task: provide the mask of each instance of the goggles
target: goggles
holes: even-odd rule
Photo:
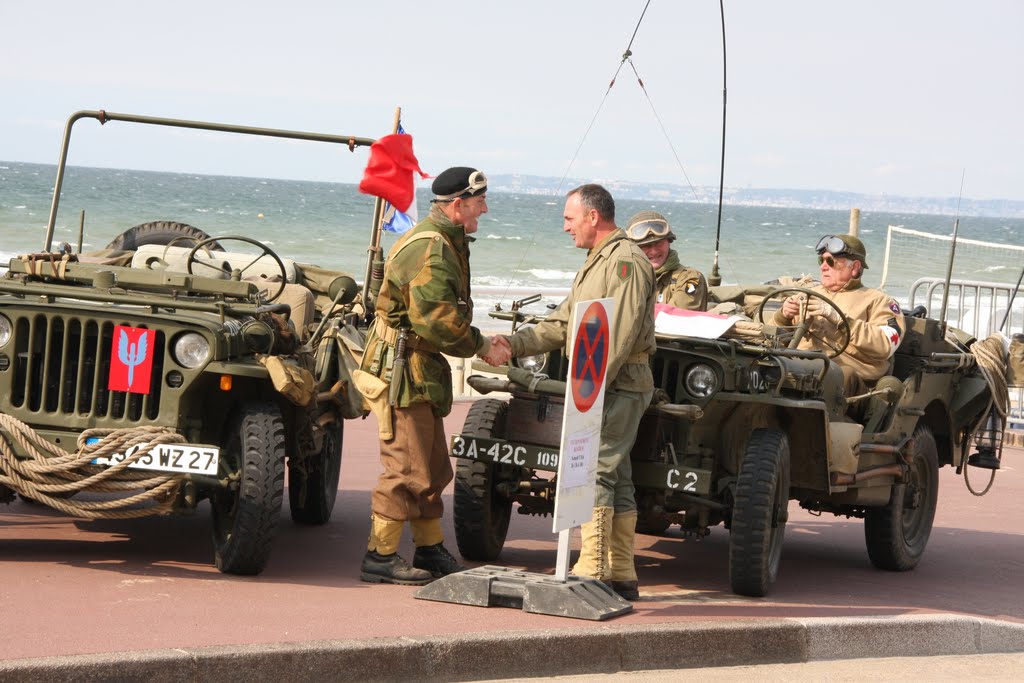
[[[442,195],[435,197],[434,202],[448,202],[466,195],[473,196],[480,192],[486,190],[488,182],[485,174],[481,171],[474,171],[469,175],[467,187],[456,192],[446,195]]]
[[[674,236],[667,221],[656,219],[649,219],[651,220],[642,221],[629,226],[626,232],[628,237],[635,242],[651,242],[666,239],[673,240]]]
[[[847,243],[841,237],[834,235],[826,235],[820,240],[815,249],[819,256],[819,265],[822,261],[820,255],[826,251],[837,257],[847,255],[863,261],[865,256],[852,251]]]

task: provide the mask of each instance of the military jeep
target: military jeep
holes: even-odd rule
[[[661,534],[674,524],[684,533],[702,537],[720,523],[729,530],[729,576],[732,591],[740,595],[764,596],[777,576],[790,499],[807,509],[863,519],[869,560],[878,568],[900,571],[914,569],[926,548],[936,508],[939,466],[964,467],[973,435],[989,414],[991,393],[971,351],[974,340],[919,312],[906,318],[907,331],[895,355],[890,375],[852,405],[843,394],[843,374],[833,359],[845,350],[850,327],[828,353],[794,348],[807,326],[785,329],[756,324],[756,332],[726,334],[718,338],[659,334],[652,367],[656,388],[655,400],[643,416],[631,457],[638,509],[638,533]],[[452,437],[451,455],[457,459],[454,520],[459,550],[468,560],[493,561],[499,555],[507,535],[514,503],[521,514],[549,514],[553,509],[565,381],[567,363],[559,350],[545,357],[515,359],[505,378],[477,375],[468,382],[481,393],[508,392],[510,399],[481,398],[471,407],[462,432]],[[753,302],[747,312],[763,321],[784,296],[811,290],[758,286],[739,297]],[[496,314],[516,325],[532,324],[544,316],[526,314],[518,301],[511,312]]]
[[[121,518],[194,511],[203,500],[210,501],[216,567],[226,573],[257,574],[266,566],[282,504],[286,468],[291,516],[299,523],[322,524],[331,516],[338,488],[345,419],[361,415],[361,400],[349,377],[363,336],[354,326],[358,287],[349,275],[281,258],[267,246],[245,236],[211,236],[193,226],[163,221],[143,223],[112,237],[106,249],[89,254],[52,241],[72,125],[83,118],[337,143],[351,148],[372,144],[372,139],[85,111],[74,114],[67,124],[43,251],[13,258],[0,283],[0,501],[10,502],[15,494],[83,518]]]

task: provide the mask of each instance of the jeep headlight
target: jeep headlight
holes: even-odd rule
[[[4,347],[10,340],[12,333],[12,326],[9,319],[1,314],[0,316],[0,348]]]
[[[205,363],[209,356],[210,348],[208,341],[200,334],[193,332],[189,332],[178,336],[174,343],[172,352],[175,360],[185,368],[194,369]]]
[[[687,392],[696,397],[701,398],[707,398],[717,391],[719,387],[718,375],[710,365],[699,363],[690,367],[687,371],[685,377],[685,385]]]
[[[548,360],[548,353],[519,357],[512,360],[515,366],[532,373],[542,373],[546,368]]]

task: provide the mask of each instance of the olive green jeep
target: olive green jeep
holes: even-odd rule
[[[106,249],[89,254],[52,241],[72,124],[81,119],[138,123],[336,143],[351,147],[371,145],[371,139],[134,116],[101,112],[78,112],[68,120],[43,250],[13,258],[0,284],[0,501],[10,502],[15,494],[80,518],[117,518],[193,512],[204,499],[210,501],[216,567],[228,573],[257,574],[266,566],[283,500],[286,469],[292,519],[303,524],[324,524],[330,517],[338,490],[345,419],[362,415],[361,399],[350,378],[364,336],[355,326],[358,288],[349,275],[283,259],[267,246],[245,236],[212,237],[192,226],[165,221],[140,224],[118,235],[88,235],[91,243],[110,241]]]
[[[843,313],[840,338],[828,353],[795,349],[807,326],[783,329],[762,323],[784,296],[812,290],[759,286],[715,292],[724,300],[737,297],[753,320],[717,338],[659,334],[652,366],[657,392],[641,423],[631,459],[638,509],[638,533],[661,534],[674,524],[684,533],[702,537],[720,523],[729,530],[729,579],[734,593],[763,597],[777,576],[790,500],[811,511],[863,518],[868,555],[877,568],[900,571],[915,568],[925,549],[936,510],[939,466],[964,467],[974,434],[989,416],[992,393],[971,350],[976,341],[918,312],[906,316],[907,329],[887,375],[862,397],[844,397],[842,372],[833,359],[845,350],[850,329]],[[559,351],[543,357],[516,359],[505,377],[474,376],[468,382],[480,392],[507,391],[509,399],[483,398],[472,405],[461,433],[452,437],[451,455],[457,459],[454,522],[460,552],[469,560],[492,561],[498,557],[507,535],[514,503],[521,514],[548,514],[553,510],[565,381],[567,361]],[[511,312],[493,314],[521,325],[539,321],[515,304]]]

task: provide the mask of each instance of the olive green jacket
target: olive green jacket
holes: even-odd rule
[[[705,277],[700,271],[680,264],[678,253],[674,250],[670,250],[665,262],[655,271],[657,286],[657,302],[666,304],[679,308],[700,311],[706,310],[708,297],[708,285]]]
[[[532,355],[564,347],[568,355],[569,330],[575,328],[575,322],[571,319],[577,302],[595,299],[612,298],[616,301],[612,326],[612,340],[606,376],[609,389],[642,392],[654,390],[653,377],[648,360],[639,360],[638,355],[652,355],[656,348],[653,319],[656,293],[653,268],[642,250],[618,228],[588,252],[587,260],[577,274],[568,297],[543,321],[534,326],[521,330],[509,338],[514,356]]]
[[[407,328],[410,332],[405,378],[397,405],[403,408],[420,401],[433,405],[435,414],[448,415],[452,402],[451,370],[443,354],[456,357],[471,357],[486,346],[487,340],[477,328],[472,326],[473,304],[470,295],[469,245],[463,226],[453,224],[436,205],[427,217],[399,239],[392,248],[386,263],[383,284],[376,300],[376,317],[392,328]],[[394,346],[381,339],[372,326],[360,368],[389,382],[394,361]]]

